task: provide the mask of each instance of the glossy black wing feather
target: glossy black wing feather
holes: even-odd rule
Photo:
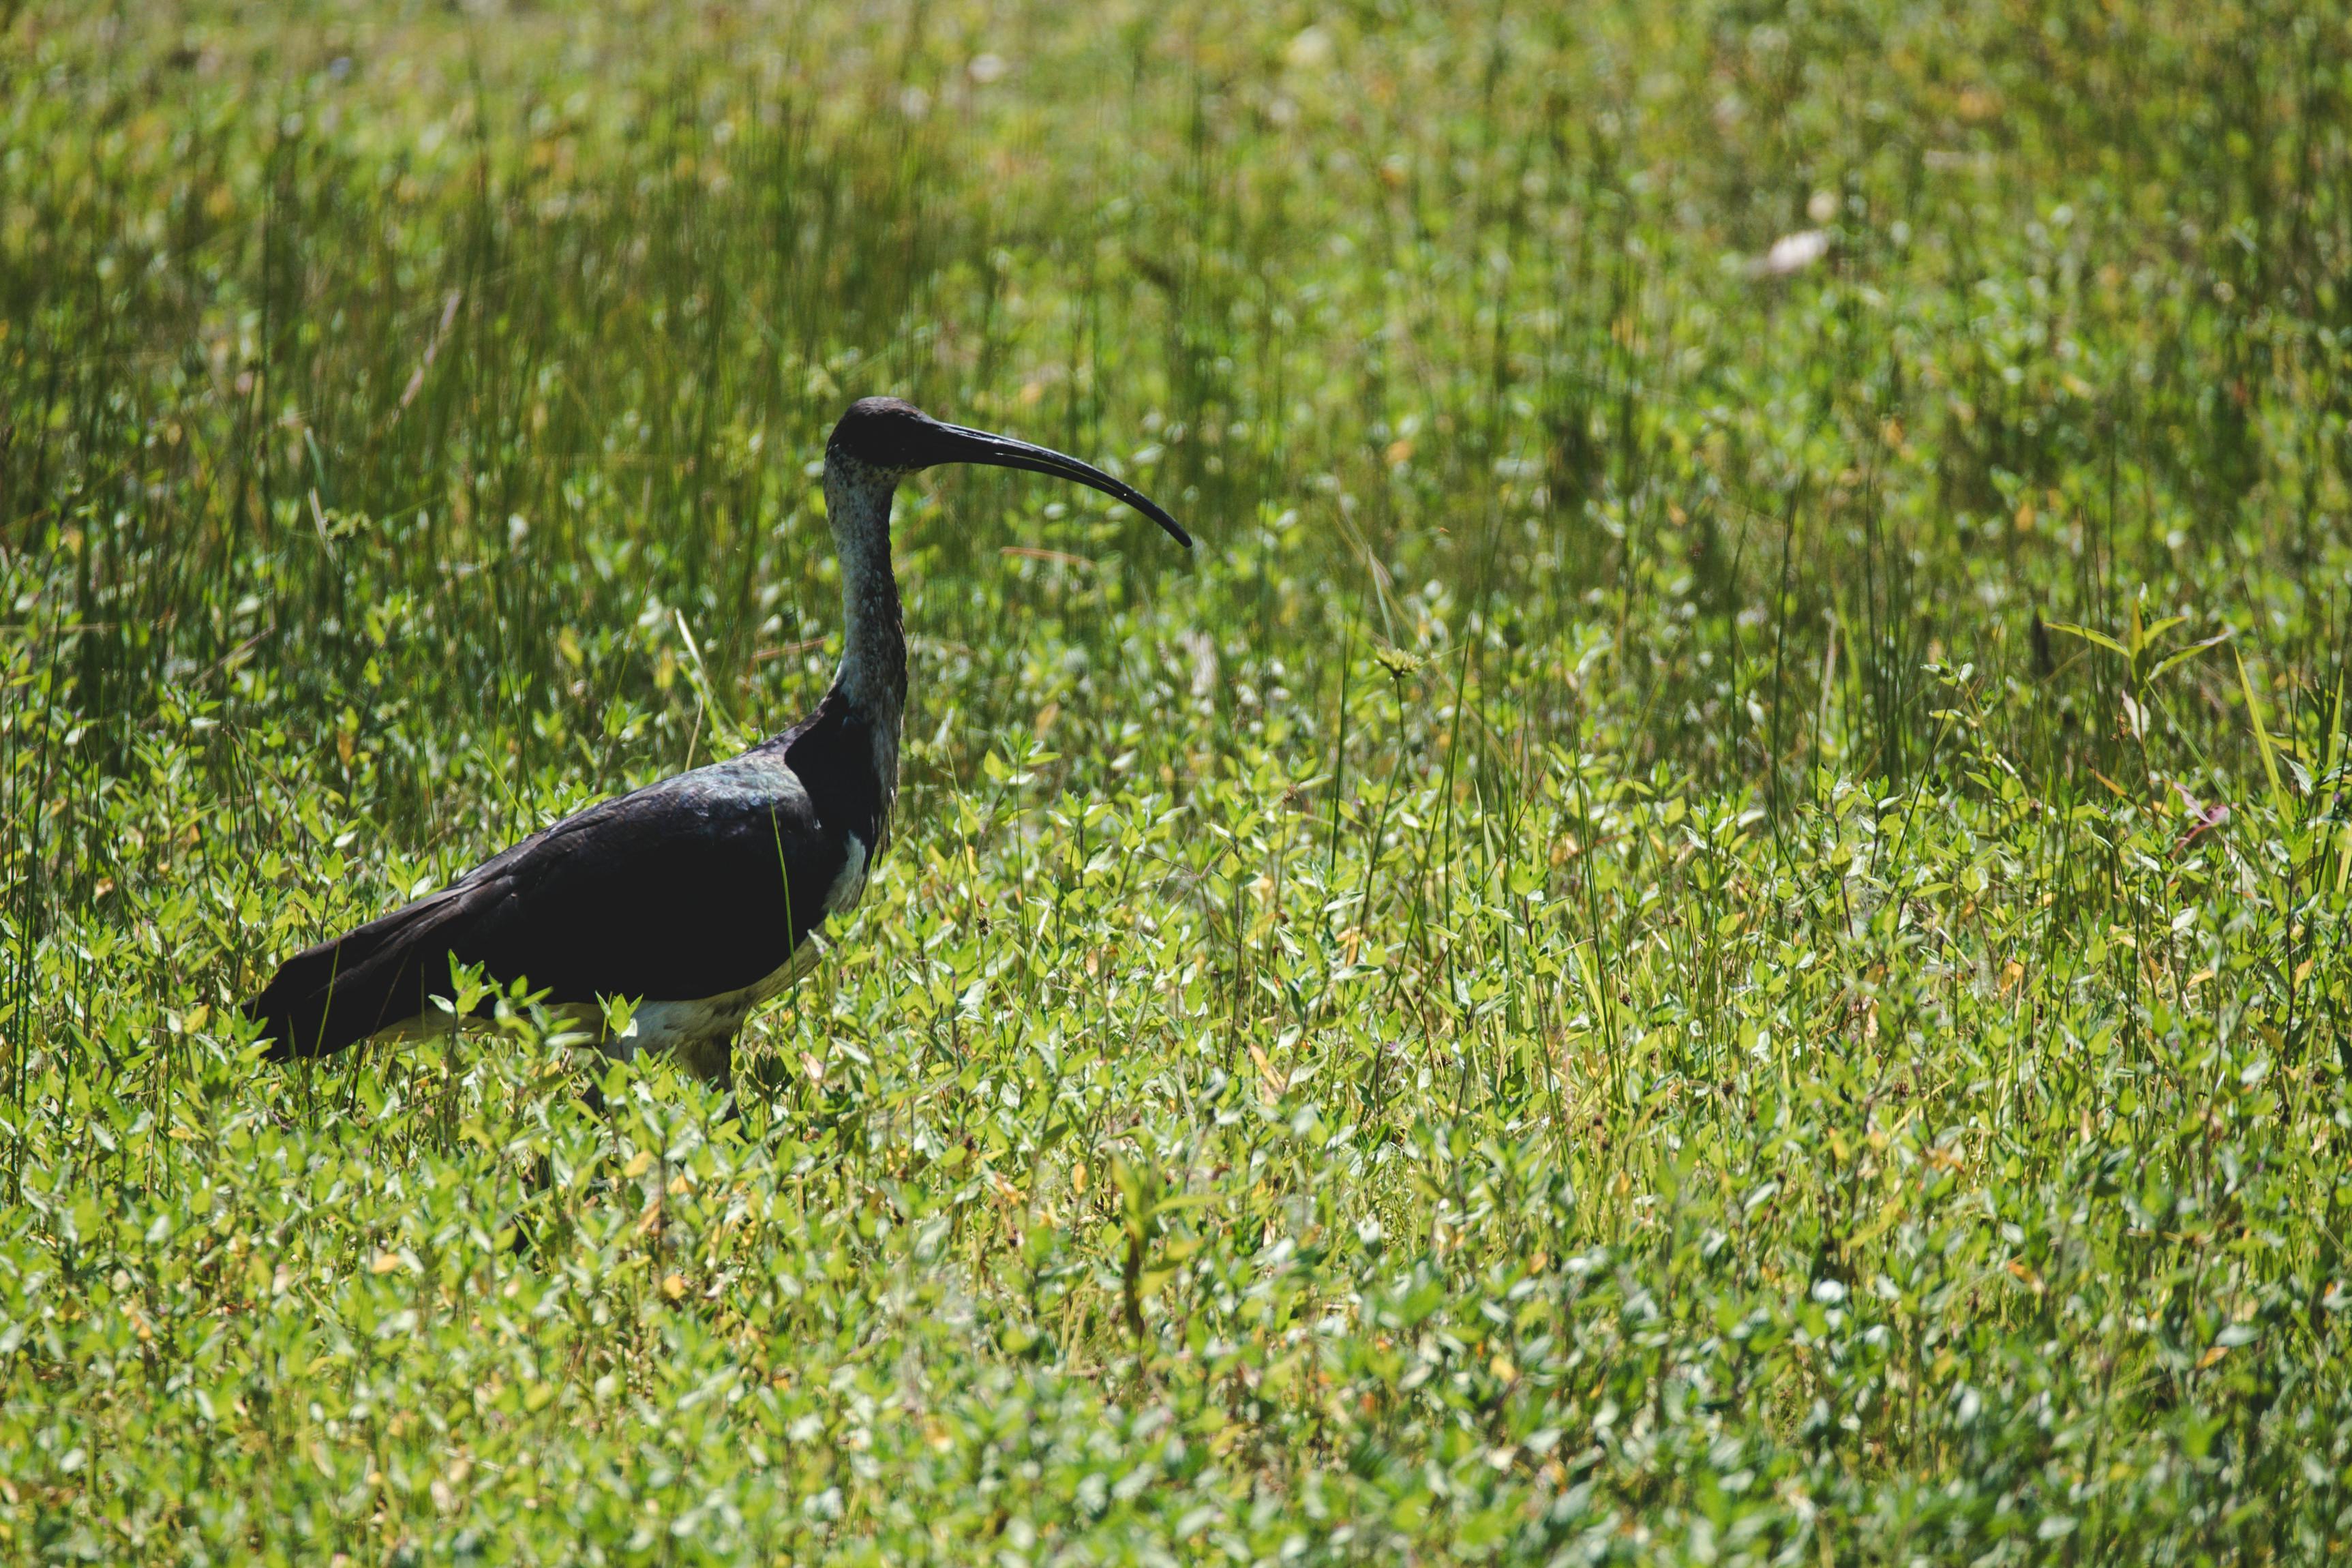
[[[589,808],[502,852],[448,888],[289,958],[245,1011],[263,1022],[275,1058],[329,1054],[422,1012],[434,994],[446,994],[452,956],[504,984],[520,977],[558,1003],[593,1001],[598,995],[688,1000],[748,987],[781,967],[824,915],[824,900],[843,865],[845,851],[784,756],[794,731],[731,761],[695,771]]]

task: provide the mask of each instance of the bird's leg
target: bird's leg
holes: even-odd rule
[[[688,1066],[700,1077],[722,1093],[718,1121],[722,1124],[741,1122],[740,1110],[732,1089],[732,1058],[737,1032],[730,1031],[727,1035],[699,1041],[688,1059]]]
[[[679,1041],[676,1048],[679,1058],[698,1078],[723,1090],[731,1087],[734,1031],[698,1036]]]
[[[572,1014],[583,1025],[593,1024],[594,1028],[593,1049],[605,1061],[633,1062],[638,1052],[635,1028],[626,1037],[616,1037],[602,1010],[581,1007]],[[601,1086],[602,1068],[588,1072],[582,1085],[581,1100],[592,1114],[601,1117],[606,1112],[607,1106]]]
[[[539,1229],[534,1214],[545,1194],[551,1191],[555,1185],[551,1154],[541,1152],[520,1182],[521,1193],[510,1223],[512,1233],[510,1250],[517,1257],[528,1256],[538,1247]]]

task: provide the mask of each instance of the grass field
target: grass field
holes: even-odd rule
[[[1242,5],[0,3],[0,1559],[29,1563],[2322,1563],[2352,1539],[2346,750],[2352,546],[2352,24],[2287,0]],[[831,956],[745,1037],[736,1120],[667,1064],[604,1069],[516,997],[488,1035],[268,1067],[234,1011],[284,953],[436,885],[553,816],[784,727],[824,690],[839,608],[814,463],[849,399],[881,391],[1118,467],[1202,537],[1192,557],[1092,494],[990,470],[942,471],[899,501],[914,685],[898,841]]]

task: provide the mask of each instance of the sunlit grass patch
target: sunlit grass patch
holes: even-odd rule
[[[2346,968],[2345,81],[2352,37],[2319,16],[1859,6],[1815,15],[1362,8],[1353,12],[303,7],[273,15],[197,5],[8,12],[0,183],[0,1533],[26,1560],[537,1561],[2327,1561],[2342,1538]],[[1150,489],[1202,540],[1189,565],[1097,498],[971,472],[909,486],[898,512],[913,681],[898,840],[823,966],[751,1024],[729,1106],[660,1060],[614,1068],[520,1000],[474,1033],[282,1069],[259,1063],[235,1011],[284,953],[431,889],[556,816],[783,727],[824,689],[839,595],[813,467],[846,400],[880,390],[1078,454]]]

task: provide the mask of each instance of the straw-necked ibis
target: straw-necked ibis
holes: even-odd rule
[[[447,990],[453,958],[502,984],[518,979],[586,1018],[603,998],[636,999],[635,1048],[669,1048],[705,1079],[728,1079],[735,1036],[752,1009],[784,988],[814,958],[816,928],[855,908],[888,837],[907,683],[906,652],[889,534],[895,488],[909,473],[949,463],[984,464],[1050,474],[1092,487],[1142,512],[1188,548],[1192,540],[1168,513],[1130,486],[1077,459],[1018,440],[943,423],[895,398],[867,398],[852,406],[830,434],[823,485],[840,563],[846,644],[834,681],[814,714],[741,754],[604,802],[535,833],[441,890],[289,958],[245,1009],[273,1042],[274,1059],[330,1054],[375,1034],[433,1018],[429,998]]]

